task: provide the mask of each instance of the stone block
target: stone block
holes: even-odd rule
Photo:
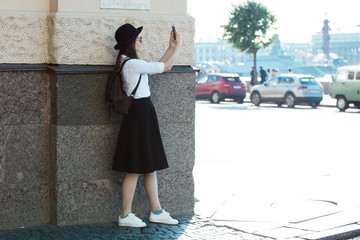
[[[155,107],[157,114],[159,122],[195,122],[195,72],[192,73],[168,73],[152,75],[151,74],[149,83],[151,90],[151,97]]]
[[[26,183],[22,184],[2,184],[0,188],[0,229],[20,228],[21,226],[28,227],[44,225],[49,224],[49,204],[48,185],[45,183]]]
[[[99,179],[109,178],[110,174],[111,166],[115,152],[116,143],[119,129],[119,125],[113,124],[106,125],[74,126],[57,126],[57,137],[56,141],[57,147],[56,159],[57,173],[57,181],[61,182],[78,181],[87,181]]]
[[[61,183],[57,184],[57,202],[56,211],[57,220],[56,225],[62,225],[88,223],[110,222],[113,208],[112,201],[116,195],[120,195],[120,189],[110,182],[107,178],[103,180],[99,180],[86,182],[77,182]]]
[[[172,173],[168,174],[163,172],[158,172],[158,184],[159,198],[162,205],[162,208],[169,212],[174,216],[179,215],[190,215],[194,214],[194,181],[193,177],[192,172],[176,173]]]
[[[47,125],[16,125],[14,126],[10,125],[5,127],[4,135],[6,148],[5,147],[6,183],[10,184],[48,182],[48,166],[49,144],[48,129]]]
[[[4,164],[4,132],[4,127],[2,126],[0,126],[0,184],[2,184],[3,183],[5,179]]]
[[[108,74],[61,74],[57,76],[57,125],[70,125],[79,124],[84,125],[109,123],[109,108],[105,100],[105,87]]]
[[[49,106],[48,101],[48,73],[37,71],[27,71],[23,72],[17,71],[19,72],[0,72],[0,124],[32,124],[47,123],[48,121]]]
[[[168,161],[169,165],[169,169],[163,170],[167,173],[178,172],[192,172],[194,164],[195,156],[195,128],[194,124],[184,123],[164,123],[160,125],[160,129],[165,151]]]
[[[19,11],[17,15],[15,12],[9,13],[2,10],[0,18],[1,34],[0,44],[1,48],[0,55],[1,63],[43,63],[48,62],[48,46],[49,42],[48,25],[48,14],[43,13],[33,14],[26,14],[22,11]]]

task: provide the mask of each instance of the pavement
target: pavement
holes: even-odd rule
[[[211,201],[203,201],[195,198],[195,215],[173,216],[180,221],[178,225],[173,226],[149,223],[148,219],[143,220],[149,225],[145,228],[136,228],[118,227],[116,222],[65,226],[46,226],[0,231],[0,240],[39,240],[96,239],[100,240],[137,239],[165,239],[198,240],[225,239],[223,240],[242,239],[250,240],[257,239],[293,239],[297,240],[334,239],[347,239],[360,240],[360,206],[339,206],[334,202],[318,199],[305,199],[301,198],[287,199],[288,193],[272,193],[278,196],[283,194],[283,201],[275,202],[265,205],[261,200],[266,193],[254,193],[247,189],[241,189],[238,193],[222,194],[221,189],[217,189],[216,193],[211,189],[201,189],[208,193],[208,198],[212,197]],[[325,95],[320,107],[336,107],[336,101]],[[252,194],[248,203],[239,206],[239,202],[244,202],[244,193]],[[194,177],[198,176],[199,166],[194,168]],[[216,186],[212,183],[205,182],[209,186]],[[200,167],[205,168],[206,164]],[[252,208],[248,206],[257,206]]]

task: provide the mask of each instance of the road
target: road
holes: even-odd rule
[[[194,169],[195,185],[195,196],[198,201],[195,209],[196,213],[219,220],[264,221],[271,221],[270,217],[266,215],[266,209],[275,207],[282,208],[282,213],[278,220],[283,220],[296,222],[307,217],[312,210],[317,211],[322,215],[324,211],[344,209],[359,205],[360,201],[359,187],[360,183],[359,144],[360,127],[358,127],[360,114],[359,109],[349,109],[345,112],[339,112],[337,108],[329,108],[321,107],[314,109],[307,106],[298,106],[294,109],[263,104],[259,108],[249,103],[239,104],[228,102],[217,104],[211,104],[206,101],[196,101],[196,161]],[[316,200],[309,205],[303,200]]]

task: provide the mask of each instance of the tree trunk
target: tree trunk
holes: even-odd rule
[[[254,76],[253,75],[254,79],[254,85],[257,85],[258,84],[257,77],[257,72],[256,57],[256,51],[253,55],[254,65],[255,70],[253,74]]]

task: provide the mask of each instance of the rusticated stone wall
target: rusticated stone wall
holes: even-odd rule
[[[111,171],[111,164],[122,118],[110,112],[103,97],[107,76],[116,58],[114,34],[118,27],[128,21],[137,27],[143,26],[143,43],[139,56],[146,61],[157,61],[168,46],[171,28],[174,23],[183,38],[183,45],[174,69],[170,72],[151,76],[150,81],[153,101],[158,113],[160,128],[170,168],[158,173],[160,199],[163,207],[174,215],[193,213],[194,203],[193,193],[194,187],[192,172],[195,157],[194,142],[195,74],[190,66],[194,64],[194,19],[186,14],[186,1],[167,1],[163,9],[161,1],[152,1],[154,5],[150,11],[106,10],[98,8],[98,1],[36,1],[40,6],[31,6],[34,2],[28,3],[24,10],[17,0],[17,4],[0,4],[0,193],[0,229],[36,226],[48,224],[62,225],[83,223],[115,221],[120,212],[121,202],[121,186],[124,174]],[[139,182],[132,210],[141,217],[148,217],[150,210],[143,183]],[[181,6],[180,10],[166,11],[174,6]],[[92,6],[86,9],[86,3]]]
[[[47,14],[32,14],[22,15],[11,13],[0,13],[0,63],[49,63],[48,50],[48,28],[49,18]]]
[[[104,99],[104,91],[108,73],[112,67],[90,66],[40,66],[41,71],[8,69],[0,72],[0,213],[0,229],[36,226],[49,224],[60,225],[116,221],[121,209],[121,186],[124,174],[112,171],[111,166],[122,117],[110,111]],[[153,102],[157,111],[161,133],[170,168],[158,172],[159,196],[163,207],[174,215],[194,213],[194,186],[192,172],[195,156],[194,124],[195,74],[190,67],[176,67],[170,72],[150,76],[150,83]],[[141,177],[134,200],[133,211],[141,217],[148,217],[150,208]]]
[[[30,14],[24,15],[18,14],[2,13],[0,16],[0,63],[28,63],[74,64],[99,65],[113,65],[117,54],[113,48],[115,44],[114,35],[116,29],[124,23],[129,22],[137,27],[144,26],[142,34],[144,40],[140,54],[142,59],[149,61],[154,61],[159,60],[168,44],[172,24],[175,24],[178,31],[182,34],[183,42],[183,47],[181,52],[175,65],[195,65],[194,54],[195,50],[194,39],[194,19],[187,15],[148,15],[144,16],[139,14],[127,15],[122,14],[92,15],[80,14],[74,15],[62,13],[52,14]]]
[[[21,72],[15,71],[13,72],[0,72],[0,217],[0,229],[20,227],[28,225],[41,225],[49,223],[49,111],[50,107],[49,103],[49,82],[48,73],[41,71]]]

